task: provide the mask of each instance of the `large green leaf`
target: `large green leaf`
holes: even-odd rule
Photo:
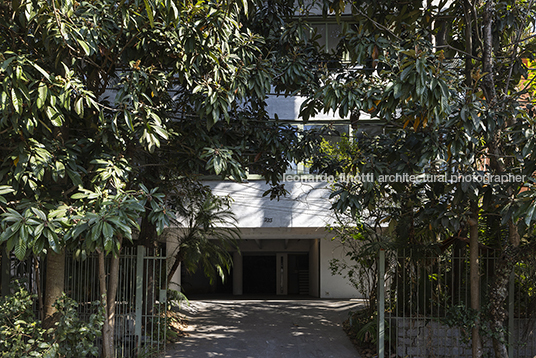
[[[38,88],[38,97],[36,101],[36,104],[39,109],[40,109],[44,106],[47,101],[47,87],[45,83],[41,82],[40,81]]]

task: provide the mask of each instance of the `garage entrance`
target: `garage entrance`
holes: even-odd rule
[[[276,255],[249,255],[245,254],[243,257],[243,294],[267,294],[272,295],[276,293]]]
[[[259,255],[243,254],[242,258],[243,266],[243,294],[264,294],[271,295],[275,294],[284,295],[309,295],[309,258],[307,253],[299,253],[297,254],[269,254]]]

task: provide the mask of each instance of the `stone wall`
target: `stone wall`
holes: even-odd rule
[[[407,318],[390,318],[390,333],[391,349],[396,351],[396,357],[411,358],[446,358],[448,357],[471,358],[471,343],[464,339],[464,335],[460,328],[452,328],[438,322],[429,319]],[[534,332],[524,337],[529,340],[528,344],[514,347],[514,357],[519,358],[533,358],[536,354],[536,342]],[[484,357],[494,357],[490,339],[484,339]],[[514,339],[518,339],[520,336],[519,328],[525,326],[516,321],[514,332]],[[470,338],[470,331],[465,335]]]

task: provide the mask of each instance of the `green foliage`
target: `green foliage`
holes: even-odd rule
[[[236,218],[230,208],[231,198],[215,196],[206,187],[201,189],[198,196],[180,197],[175,198],[180,201],[179,221],[177,221],[177,226],[183,226],[185,230],[174,232],[170,239],[178,244],[176,251],[173,255],[176,262],[181,262],[189,272],[194,272],[201,267],[211,283],[218,277],[223,281],[230,270],[233,260],[229,250],[238,250],[238,241],[240,237],[240,232],[236,225]]]
[[[133,231],[138,231],[140,244],[152,244],[176,211],[190,207],[173,206],[169,197],[206,173],[242,180],[251,165],[276,188],[272,193],[275,198],[285,192],[279,181],[289,163],[301,159],[313,150],[316,138],[286,124],[268,119],[266,97],[275,85],[282,95],[304,90],[319,79],[317,66],[310,65],[309,58],[320,58],[318,46],[306,39],[305,23],[294,21],[294,5],[282,0],[267,8],[263,2],[233,1],[191,1],[34,0],[0,2],[0,86],[0,189],[3,214],[0,241],[21,260],[30,254],[43,255],[68,248],[80,251],[98,251],[117,256],[125,239],[133,240]],[[204,240],[182,245],[192,261],[204,261],[207,274],[221,277],[231,262],[225,246],[217,247]],[[236,238],[235,227],[222,236],[224,243],[232,243]],[[201,204],[205,212],[217,211],[215,201]],[[227,222],[228,211],[222,209],[220,223]],[[206,234],[213,233],[215,224],[208,224]],[[206,226],[207,220],[198,218]]]
[[[356,340],[360,346],[377,346],[378,340],[378,318],[377,311],[371,313],[365,309],[360,311],[355,311],[349,312],[349,317],[345,322],[347,334]],[[385,319],[384,326],[386,332],[390,332],[389,321]],[[390,343],[390,339],[387,334],[385,342],[386,346]]]
[[[96,338],[100,336],[103,323],[103,313],[99,302],[92,303],[96,311],[89,318],[88,322],[82,321],[78,316],[76,309],[77,303],[65,296],[65,295],[54,304],[60,314],[60,320],[56,323],[56,327],[48,330],[41,328],[41,322],[36,319],[33,310],[34,296],[29,294],[24,288],[20,287],[13,295],[2,298],[0,305],[0,357],[78,357],[97,356],[99,351],[95,345]]]
[[[536,305],[536,268],[534,264],[534,260],[531,258],[525,262],[521,262],[517,264],[514,270],[514,289],[517,294],[517,299],[520,304],[515,306],[516,312],[514,313],[516,317],[525,317],[534,319],[534,308]]]
[[[132,193],[123,192],[113,195],[109,195],[108,191],[101,192],[100,190],[93,192],[88,190],[84,190],[80,193],[74,194],[72,199],[78,199],[83,200],[84,214],[73,219],[78,220],[77,225],[66,235],[67,239],[83,239],[85,248],[91,252],[98,248],[103,248],[106,253],[112,253],[117,256],[120,250],[122,237],[132,240],[132,228],[138,227],[136,220],[139,214],[145,210],[139,199],[135,197]]]
[[[59,346],[58,350],[59,356],[70,357],[75,357],[98,356],[99,352],[98,348],[95,344],[96,340],[101,334],[104,318],[104,313],[100,301],[91,303],[93,312],[87,320],[83,320],[78,317],[77,309],[78,303],[64,295],[54,304],[60,315],[60,319],[57,323],[54,332],[54,342]]]
[[[13,250],[18,259],[22,260],[31,252],[36,255],[41,254],[45,246],[51,247],[49,248],[58,253],[61,249],[62,243],[58,234],[62,234],[67,223],[65,207],[60,207],[56,210],[46,211],[42,210],[29,201],[23,201],[18,208],[22,210],[22,214],[12,208],[7,208],[7,212],[2,214],[2,225],[3,231],[0,237],[0,243],[6,242],[6,246],[9,251]]]
[[[185,304],[190,306],[190,303],[186,295],[180,291],[167,288],[167,296],[168,310],[172,310],[174,306],[180,309],[181,306]]]
[[[307,24],[294,20],[294,7],[280,1],[266,12],[263,4],[254,2],[246,6],[244,1],[172,2],[160,0],[116,2],[107,0],[74,2],[69,0],[8,2],[0,4],[0,19],[7,25],[0,29],[0,138],[3,144],[0,153],[5,160],[0,164],[0,185],[8,189],[0,201],[10,209],[4,216],[2,241],[22,259],[29,253],[44,254],[51,250],[58,252],[65,246],[76,246],[79,232],[91,227],[92,237],[90,248],[101,247],[109,251],[117,247],[110,235],[129,235],[127,229],[102,218],[117,209],[118,198],[101,201],[98,208],[79,201],[92,193],[114,196],[144,185],[147,199],[156,187],[168,192],[202,174],[214,174],[242,181],[249,165],[274,185],[273,198],[286,192],[277,185],[288,164],[313,152],[318,139],[286,124],[268,120],[265,98],[274,82],[281,93],[304,90],[318,79],[316,66],[310,65],[310,59],[319,58],[319,47],[307,39]],[[143,226],[157,225],[161,232],[165,211],[161,205],[139,197],[140,204],[146,206],[141,214]],[[95,239],[98,232],[104,239]],[[284,75],[290,69],[292,76]]]
[[[499,340],[506,345],[507,341],[506,340],[502,341],[507,333],[507,327],[505,326],[501,327],[499,332],[493,331],[490,327],[490,323],[493,318],[489,315],[485,314],[486,310],[478,311],[464,305],[459,305],[455,306],[451,306],[447,311],[445,317],[440,319],[440,322],[452,327],[459,328],[462,335],[462,341],[467,344],[471,342],[471,330],[478,325],[480,335],[483,337],[487,337]]]
[[[477,323],[480,318],[480,312],[464,305],[456,305],[458,306],[453,306],[448,309],[445,317],[441,319],[441,322],[451,327],[459,327],[462,334],[462,338],[465,343],[469,343],[471,339],[471,330],[475,327]]]
[[[179,311],[183,305],[191,305],[186,295],[179,290],[176,290],[168,288],[167,291],[167,310],[166,329],[165,331],[166,335],[166,339],[168,342],[172,342],[176,341],[179,337],[187,321]]]
[[[381,205],[386,209],[377,219],[391,223],[390,227],[403,234],[402,240],[420,242],[447,237],[463,228],[470,211],[468,201],[479,201],[485,215],[501,215],[503,225],[512,220],[522,236],[534,219],[534,200],[531,180],[502,182],[452,181],[450,175],[478,176],[502,174],[523,175],[530,178],[535,168],[532,140],[534,131],[531,99],[527,94],[532,85],[532,74],[525,60],[535,41],[525,32],[535,20],[533,4],[518,3],[506,12],[507,2],[497,2],[493,22],[502,26],[501,36],[493,37],[493,50],[505,58],[494,57],[492,65],[501,70],[493,74],[496,97],[490,98],[492,92],[487,82],[491,75],[483,75],[488,65],[481,56],[470,65],[460,60],[466,55],[463,16],[451,21],[464,10],[459,3],[421,6],[416,3],[403,3],[393,0],[388,5],[365,1],[338,3],[324,0],[324,11],[338,13],[348,4],[355,22],[344,29],[340,45],[350,52],[350,63],[340,68],[330,68],[325,80],[303,104],[302,111],[307,116],[322,110],[338,111],[342,116],[361,111],[385,121],[384,133],[377,135],[363,135],[342,153],[325,152],[317,160],[319,170],[325,167],[328,175],[342,169],[345,173],[373,175],[373,181],[337,184],[335,209],[340,212],[351,210],[355,213]],[[392,174],[448,176],[444,181],[378,182],[378,177]],[[480,37],[484,24],[475,20],[476,35],[473,52],[482,55],[485,41]],[[446,44],[439,50],[430,40],[432,36]],[[511,45],[511,39],[528,36],[527,40]],[[484,13],[484,7],[475,7],[473,16]],[[401,220],[412,223],[412,228],[398,224]],[[501,152],[499,159],[491,152]],[[360,127],[359,118],[353,124]]]
[[[485,1],[424,3],[420,1],[340,1],[324,0],[323,11],[339,16],[349,10],[352,21],[343,30],[338,47],[348,53],[349,62],[326,68],[322,80],[303,103],[301,112],[305,119],[323,110],[351,116],[353,126],[359,129],[352,144],[341,153],[328,149],[318,159],[319,170],[325,167],[329,176],[341,170],[348,174],[371,175],[366,179],[335,183],[333,210],[340,214],[350,213],[353,218],[363,217],[375,230],[381,230],[397,244],[412,248],[435,247],[441,242],[452,243],[452,238],[466,238],[476,223],[485,223],[486,228],[480,227],[478,241],[493,245],[500,253],[497,268],[489,282],[489,306],[480,311],[480,328],[489,330],[498,356],[504,356],[504,303],[510,271],[520,262],[528,262],[526,256],[513,253],[519,250],[534,253],[534,226],[536,222],[536,194],[533,177],[536,170],[534,106],[534,70],[529,66],[534,57],[535,42],[533,31],[536,20],[536,6],[533,2]],[[367,113],[378,120],[381,131],[366,134],[368,127],[358,119],[357,113]],[[439,288],[440,280],[433,271],[421,275],[419,279]],[[452,315],[467,320],[461,324],[467,326],[474,318],[471,312],[459,310]],[[400,269],[409,273],[420,254],[408,259]],[[416,292],[419,298],[432,299],[423,292]],[[405,292],[403,287],[396,287],[398,293]]]
[[[58,348],[45,340],[46,330],[42,329],[39,322],[35,318],[32,308],[33,302],[33,296],[29,294],[25,289],[19,287],[19,290],[12,295],[7,297],[3,297],[0,306],[0,352],[3,357],[16,357],[45,356],[54,357]]]

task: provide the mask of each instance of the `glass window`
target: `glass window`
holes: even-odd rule
[[[337,23],[322,23],[313,22],[311,25],[313,29],[319,37],[317,41],[321,47],[323,47],[326,52],[330,52],[335,51],[340,40],[342,36],[342,25]]]
[[[342,32],[341,25],[336,23],[330,23],[327,27],[327,43],[328,41],[327,47],[327,51],[335,51],[338,44],[342,36]]]

